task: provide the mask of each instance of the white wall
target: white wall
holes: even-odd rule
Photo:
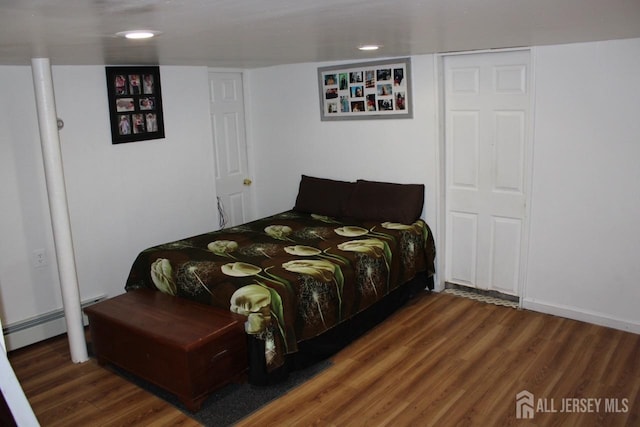
[[[531,308],[640,332],[640,166],[640,39],[541,47],[535,49],[535,69],[536,75],[534,164],[529,269],[526,285],[525,306]]]
[[[122,292],[131,263],[139,252],[149,246],[215,229],[217,222],[213,167],[213,150],[210,125],[207,69],[203,67],[160,67],[166,139],[111,145],[106,94],[101,87],[104,81],[104,67],[55,67],[54,74],[58,112],[66,124],[61,134],[79,279],[85,293],[92,289],[112,295]],[[93,109],[79,108],[78,93],[93,93],[91,104]]]
[[[31,69],[23,66],[0,66],[0,164],[0,314],[4,325],[61,307],[62,303],[56,266],[54,260],[54,248],[45,182]],[[32,252],[37,249],[45,249],[49,259],[46,266],[35,269],[32,265]]]
[[[151,245],[217,229],[211,128],[209,116],[208,73],[207,67],[160,67],[166,139],[115,145],[111,144],[104,66],[53,66],[53,75],[58,115],[66,123],[60,134],[80,292],[82,299],[104,294],[111,296],[124,292],[124,284],[135,255]],[[0,178],[2,185],[0,268],[0,315],[5,326],[62,307],[52,240],[30,67],[0,67],[1,114],[0,121]],[[46,247],[50,261],[45,268],[36,269],[31,266],[31,251]]]
[[[257,196],[258,217],[289,209],[294,205],[301,174],[345,180],[365,179],[406,183],[424,183],[426,187],[424,216],[435,227],[437,175],[437,138],[434,57],[428,55],[412,57],[414,119],[405,119],[321,122],[316,68],[329,64],[299,64],[259,69],[248,72],[251,86],[248,109],[252,119],[252,144],[255,169],[254,173]]]

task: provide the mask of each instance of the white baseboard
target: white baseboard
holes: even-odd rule
[[[25,329],[10,333],[4,336],[7,346],[7,351],[15,350],[44,340],[50,338],[66,333],[66,324],[64,318],[60,318],[38,325]]]
[[[6,344],[6,351],[15,350],[62,334],[67,332],[63,309],[61,308],[51,312],[36,316],[32,318],[22,321],[4,325],[2,330]],[[105,294],[86,300],[81,303],[82,308],[100,301],[106,298]],[[83,314],[83,321],[85,326],[88,325],[88,318]]]
[[[640,323],[626,319],[617,318],[606,314],[583,309],[576,307],[562,305],[528,298],[522,299],[522,308],[543,313],[549,314],[612,328],[633,333],[640,334]]]

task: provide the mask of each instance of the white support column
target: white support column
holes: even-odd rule
[[[48,58],[32,58],[32,69],[45,173],[58,268],[71,356],[74,363],[80,363],[88,360],[76,270],[66,192],[59,135],[57,125],[57,118],[50,62]]]

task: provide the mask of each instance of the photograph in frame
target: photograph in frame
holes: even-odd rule
[[[161,139],[165,137],[162,104],[162,97],[160,81],[160,72],[158,66],[141,66],[137,67],[105,67],[112,139],[112,144],[116,144],[146,140]]]
[[[413,117],[411,93],[411,65],[410,58],[402,58],[389,60],[337,65],[318,68],[318,79],[321,117],[321,121],[372,119],[396,119]]]

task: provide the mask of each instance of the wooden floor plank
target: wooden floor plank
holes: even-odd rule
[[[486,425],[579,425],[640,426],[640,335],[533,312],[497,306],[445,294],[424,294],[417,297],[390,318],[333,357],[333,366],[240,422],[238,426],[271,425],[309,426]],[[67,341],[62,337],[12,352],[9,358],[42,426],[136,426],[140,425],[195,426],[196,422],[174,407],[91,360],[79,365],[70,362]],[[563,398],[592,398],[627,399],[627,412],[567,413],[536,412],[534,420],[516,420],[515,394],[526,389],[537,398],[554,399],[557,411]]]

